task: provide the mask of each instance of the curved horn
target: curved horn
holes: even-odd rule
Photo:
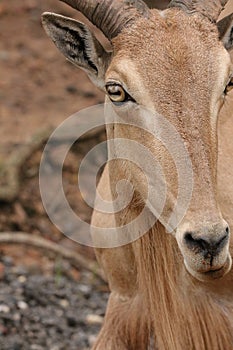
[[[145,17],[149,17],[150,11],[147,5],[141,0],[59,0],[66,3],[81,12],[95,25],[104,33],[106,37],[110,40],[117,36],[121,31],[125,27],[129,25],[137,20],[137,18],[144,16]]]
[[[212,22],[216,22],[221,12],[228,1],[229,0],[172,0],[170,4],[169,3],[169,7],[178,7],[191,14],[196,12],[200,13],[206,17],[208,17]]]

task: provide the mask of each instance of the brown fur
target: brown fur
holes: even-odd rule
[[[203,350],[221,349],[226,350],[233,348],[233,275],[232,271],[222,279],[203,283],[191,277],[184,267],[183,259],[174,236],[167,234],[159,221],[145,236],[130,245],[113,249],[101,249],[96,251],[98,259],[105,270],[112,291],[108,307],[105,324],[93,349],[130,350],[146,350],[151,335],[155,336],[154,341],[159,350],[180,350],[184,349]],[[217,152],[216,125],[211,124],[208,118],[199,117],[209,115],[209,99],[217,79],[218,66],[212,61],[211,72],[203,71],[204,62],[213,60],[222,50],[215,27],[199,17],[190,18],[174,11],[166,22],[156,13],[150,29],[145,25],[139,23],[115,40],[115,55],[106,77],[116,76],[113,72],[117,72],[119,59],[130,53],[130,59],[136,64],[145,88],[157,110],[165,115],[177,128],[187,142],[194,167],[195,185],[191,208],[185,220],[204,221],[206,213],[218,213],[216,206],[216,172]],[[99,185],[99,190],[103,189],[106,196],[106,185],[110,180],[109,197],[114,192],[117,181],[123,176],[132,179],[133,168],[126,167],[122,164],[113,164],[108,166]],[[125,212],[115,216],[114,220],[97,212],[93,214],[93,224],[102,226],[121,225],[129,221],[138,214],[142,208],[139,200],[136,207],[133,202]],[[115,125],[114,131],[108,127],[108,138],[126,136],[137,140],[140,135]],[[175,172],[167,156],[162,153],[160,158],[163,163],[163,169],[168,169],[168,181],[175,188]],[[124,82],[131,91],[138,91],[140,84],[125,73]],[[145,103],[145,95],[139,93],[136,97],[141,106]],[[148,146],[152,142],[143,135],[139,142]],[[149,43],[155,41],[158,52],[152,51]],[[221,208],[224,214],[229,211],[223,202]],[[162,151],[161,146],[157,148],[157,158]],[[229,224],[233,223],[228,214]],[[200,138],[203,143],[199,152],[200,148]],[[231,244],[231,256],[233,252]]]

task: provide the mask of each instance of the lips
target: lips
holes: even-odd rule
[[[232,259],[229,253],[228,255],[225,263],[222,267],[215,269],[211,268],[207,271],[203,272],[199,272],[194,270],[188,265],[186,261],[184,261],[185,266],[187,270],[193,277],[202,282],[213,281],[211,280],[219,279],[226,275],[231,269],[232,265]]]

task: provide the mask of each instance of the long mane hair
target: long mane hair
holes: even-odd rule
[[[153,229],[134,244],[135,254],[138,266],[138,279],[139,287],[150,312],[151,318],[151,323],[154,330],[156,344],[160,350],[164,349],[183,350],[189,349],[202,350],[210,349],[223,350],[233,349],[233,310],[232,297],[224,297],[224,293],[219,297],[219,291],[215,290],[215,283],[208,285],[194,280],[185,270],[182,258],[175,240],[172,236],[166,233],[162,226],[158,223]],[[221,292],[221,279],[219,285]]]

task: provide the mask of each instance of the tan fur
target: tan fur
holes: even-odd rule
[[[232,188],[233,170],[231,156],[233,149],[232,135],[228,133],[232,128],[231,108],[227,114],[227,105],[222,111],[225,119],[219,121],[219,135],[218,190],[217,189],[217,117],[222,102],[221,91],[226,83],[230,68],[229,58],[218,38],[216,27],[198,15],[188,16],[176,10],[169,10],[163,18],[155,11],[154,16],[149,23],[143,19],[123,32],[115,39],[113,59],[106,75],[106,79],[114,79],[124,83],[140,105],[150,108],[164,115],[177,129],[182,136],[192,160],[194,175],[194,187],[192,201],[181,226],[188,223],[193,228],[205,225],[208,220],[215,222],[225,218],[233,230],[233,192]],[[104,325],[93,350],[146,350],[151,336],[155,338],[156,349],[163,350],[233,350],[233,269],[222,278],[201,282],[190,275],[184,267],[182,247],[177,246],[178,238],[165,232],[164,228],[158,221],[155,226],[140,239],[129,245],[113,249],[96,249],[97,257],[106,274],[112,292],[110,297]],[[118,161],[109,164],[105,169],[98,189],[108,198],[114,198],[116,183],[122,178],[129,178],[134,184],[137,190],[131,204],[123,211],[118,214],[110,215],[94,212],[92,221],[94,225],[104,227],[119,226],[128,222],[138,215],[143,207],[143,197],[146,191],[141,173],[131,165]],[[167,180],[176,195],[177,181],[175,168],[161,144],[154,144],[153,152],[162,162]],[[115,129],[107,127],[108,138],[125,137],[135,139],[147,146],[152,144],[150,138],[139,134],[136,130],[115,125]],[[124,78],[120,72],[129,58],[135,74],[125,72]],[[231,238],[230,253],[233,257],[233,242]]]

